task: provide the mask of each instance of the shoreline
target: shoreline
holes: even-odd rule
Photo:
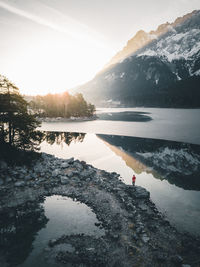
[[[59,117],[43,117],[41,118],[37,117],[37,120],[40,122],[77,122],[88,121],[92,121],[97,119],[97,116],[94,116],[90,117],[73,117],[69,118]]]
[[[101,262],[105,266],[114,266],[116,263],[119,266],[181,266],[185,264],[190,264],[187,266],[198,266],[192,263],[198,261],[198,257],[200,252],[200,239],[186,234],[180,233],[173,227],[169,223],[157,209],[154,203],[151,201],[149,192],[142,187],[126,185],[119,178],[118,173],[110,173],[93,167],[82,161],[72,159],[60,159],[48,154],[41,153],[41,159],[35,161],[33,166],[29,168],[22,166],[9,167],[4,164],[0,171],[0,213],[7,209],[12,209],[31,201],[37,201],[45,196],[58,195],[66,196],[86,204],[93,210],[105,231],[106,235],[92,243],[97,254],[95,263],[93,256],[91,259],[91,266]],[[67,261],[73,263],[80,258],[78,255],[74,258],[70,253],[59,251],[59,247],[69,242],[78,244],[77,250],[80,250],[83,243],[88,245],[91,241],[91,238],[84,236],[67,236],[64,235],[55,240],[49,240],[49,245],[44,252],[44,257],[49,258],[53,262],[63,263]],[[5,255],[0,255],[0,263],[3,263],[2,258]],[[97,248],[98,242],[105,244]],[[84,253],[89,255],[90,251]]]

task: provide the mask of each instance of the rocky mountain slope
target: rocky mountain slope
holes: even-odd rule
[[[200,11],[193,11],[193,12],[175,20],[175,22],[160,25],[157,30],[146,33],[140,30],[127,44],[127,46],[114,57],[113,57],[104,70],[97,74],[93,80],[82,86],[78,89],[90,100],[99,105],[105,105],[116,104],[134,106],[149,106],[172,107],[200,107],[200,19]]]

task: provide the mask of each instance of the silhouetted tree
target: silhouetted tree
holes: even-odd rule
[[[10,146],[15,146],[19,148],[26,149],[33,149],[37,148],[37,147],[40,142],[42,137],[42,132],[36,131],[36,127],[38,127],[40,123],[36,120],[35,116],[28,113],[28,103],[24,99],[19,93],[19,89],[4,76],[0,76],[0,126],[1,142],[3,143],[8,142]]]

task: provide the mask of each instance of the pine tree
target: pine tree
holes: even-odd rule
[[[40,142],[42,138],[42,133],[36,130],[40,123],[36,120],[35,116],[28,113],[28,103],[24,99],[19,93],[19,89],[4,76],[0,76],[0,139],[1,143],[7,142],[10,146],[14,146],[18,148],[27,149],[31,150],[36,149]]]

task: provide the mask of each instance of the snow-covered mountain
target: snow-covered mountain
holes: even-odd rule
[[[129,105],[138,106],[142,105],[149,106],[200,107],[200,11],[193,11],[193,12],[175,20],[175,22],[160,25],[157,30],[147,33],[140,31],[128,42],[124,49],[111,59],[103,71],[97,74],[93,80],[78,89],[90,100],[98,104],[107,103],[120,103],[124,105]]]

